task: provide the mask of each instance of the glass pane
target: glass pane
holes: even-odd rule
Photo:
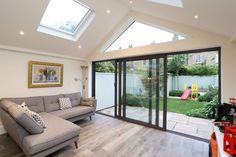
[[[47,8],[41,21],[40,25],[44,26],[64,32],[72,34],[74,33],[80,23],[86,15],[88,13],[89,9],[83,5],[78,2],[74,0],[59,0],[61,1],[55,0],[50,0],[49,4]]]
[[[106,114],[114,116],[114,98],[115,92],[114,94],[115,88],[114,89],[115,69],[115,62],[113,61],[108,61],[106,62],[97,62],[95,65],[95,76],[96,80],[95,86],[96,84],[95,91],[96,89],[95,94],[97,101],[97,110],[98,110],[103,113]]]
[[[105,51],[107,52],[115,50],[117,50],[129,48],[141,46],[153,44],[165,42],[179,40],[186,39],[186,38],[177,34],[165,31],[142,23],[136,22],[134,22],[119,38],[115,40],[115,42]],[[141,37],[142,38],[137,38],[137,34]]]
[[[130,61],[126,63],[126,117],[129,118],[145,122],[149,122],[149,87],[148,83],[149,77],[149,71],[148,73],[149,67],[149,60],[142,60],[138,61]]]
[[[164,127],[163,124],[164,117],[163,116],[164,99],[164,60],[165,59],[161,58],[159,60],[159,108],[158,106],[159,110],[159,127],[163,128]]]

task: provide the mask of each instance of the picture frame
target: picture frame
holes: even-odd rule
[[[53,63],[44,62],[34,61],[29,61],[28,66],[28,88],[38,88],[55,87],[59,87],[63,86],[63,64]]]

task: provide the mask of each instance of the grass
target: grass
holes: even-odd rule
[[[192,109],[196,109],[201,108],[204,104],[205,103],[194,100],[182,100],[178,99],[168,98],[167,105],[167,111],[170,112],[179,113],[186,114],[186,112],[191,110]]]
[[[171,98],[168,98],[167,103],[167,111],[170,112],[185,114],[189,111],[193,109],[197,109],[202,107],[204,104],[204,102],[200,102],[195,100],[188,99],[190,100],[183,100]],[[140,101],[135,103],[135,104],[139,103],[141,105],[137,105],[141,107],[149,108],[148,101],[146,98],[145,101],[140,102]],[[153,95],[152,100],[153,104],[152,108],[154,108],[156,107],[155,102],[155,98]],[[160,110],[163,110],[163,101],[161,98],[160,103]],[[134,106],[136,105],[132,105],[130,106]]]

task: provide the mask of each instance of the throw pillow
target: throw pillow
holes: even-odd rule
[[[69,98],[59,98],[59,102],[60,108],[62,110],[68,109],[73,107],[72,106],[71,102]]]
[[[94,101],[96,100],[92,97],[90,98],[83,98],[80,105],[85,106],[89,106],[93,107],[94,105]]]
[[[39,114],[35,112],[32,111],[27,107],[25,102],[24,102],[20,105],[19,106],[22,110],[23,108],[23,111],[27,112],[35,121],[38,125],[44,128],[46,128],[46,126],[43,120]]]
[[[29,133],[34,134],[38,134],[43,132],[44,130],[44,128],[37,124],[33,118],[32,118],[30,114],[26,112],[18,105],[15,105],[11,106],[8,110],[9,114],[14,118],[16,122],[28,131]]]

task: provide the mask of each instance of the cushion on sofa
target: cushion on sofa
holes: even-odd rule
[[[95,102],[96,102],[95,98],[93,97],[89,98],[82,98],[80,105],[85,106],[89,106],[93,107]]]
[[[75,93],[69,94],[64,94],[64,98],[65,97],[71,98],[70,99],[72,106],[78,106],[80,104],[81,98],[81,93],[79,92]]]
[[[19,105],[22,109],[24,111],[28,113],[34,120],[38,125],[44,128],[46,128],[46,126],[43,120],[39,114],[33,111],[32,111],[27,107],[25,102],[24,102],[20,105]]]
[[[12,106],[8,108],[8,111],[11,116],[15,119],[18,124],[19,124],[24,128],[31,134],[38,134],[43,132],[44,130],[45,129],[36,123],[36,122],[31,116],[28,112],[26,112],[18,105],[12,105]]]
[[[59,101],[60,109],[63,110],[67,109],[72,108],[72,104],[71,103],[70,98],[59,98]]]
[[[79,133],[80,127],[70,122],[58,117],[48,113],[40,113],[41,117],[46,120],[45,121],[47,127],[43,133],[41,134],[33,135],[25,137],[23,141],[23,148],[27,153],[32,154],[31,155],[42,151],[55,146],[66,141],[79,136]]]
[[[43,97],[45,107],[45,111],[47,112],[51,112],[56,110],[60,110],[59,101],[58,102],[59,98],[65,97],[62,95],[55,95],[53,96],[47,96]]]
[[[14,102],[18,104],[22,104],[24,102],[26,103],[28,108],[32,111],[39,113],[41,112],[45,112],[43,100],[43,97],[39,96],[40,97],[33,97],[17,98],[4,98],[4,100],[9,100]]]
[[[93,112],[94,112],[94,108],[93,107],[85,106],[78,106],[65,110],[61,110],[50,112],[52,114],[56,116],[60,117],[64,119],[68,119],[78,116]]]

